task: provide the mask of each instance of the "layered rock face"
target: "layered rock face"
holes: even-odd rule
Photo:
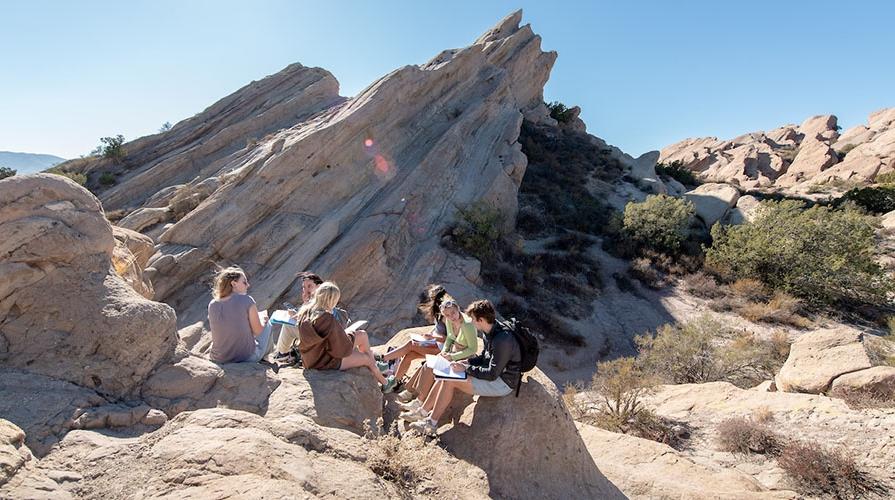
[[[291,102],[301,101],[306,114],[290,110],[291,126],[218,160],[200,151],[213,135],[202,133],[200,123],[219,119],[221,112],[268,91],[251,85],[193,119],[150,139],[159,143],[171,134],[187,133],[202,145],[187,150],[126,144],[134,170],[121,176],[118,186],[100,195],[109,208],[130,211],[119,224],[157,237],[160,245],[145,270],[154,287],[154,297],[175,306],[182,325],[204,319],[208,293],[207,280],[216,264],[240,264],[248,271],[255,299],[265,308],[284,296],[293,300],[299,289],[294,274],[309,268],[340,283],[343,300],[356,316],[373,320],[376,326],[407,322],[415,313],[416,294],[426,283],[439,280],[476,281],[478,267],[448,254],[439,244],[458,207],[480,200],[505,213],[508,229],[514,223],[517,190],[527,165],[517,140],[523,116],[533,121],[549,120],[541,93],[557,54],[540,50],[540,39],[527,25],[520,27],[521,11],[500,22],[467,48],[445,51],[423,65],[402,67],[378,80],[354,98],[344,101],[335,95],[335,81],[318,70],[292,66],[262,82],[295,78],[304,84],[290,86]],[[238,135],[239,122],[221,131],[232,143]]]
[[[5,236],[0,245],[0,364],[69,381],[105,394],[120,397],[133,393],[159,362],[172,353],[176,343],[174,311],[167,305],[147,300],[135,292],[111,267],[115,246],[113,231],[97,199],[85,189],[61,176],[40,174],[10,177],[0,182],[0,229]]]
[[[802,193],[812,186],[838,180],[855,183],[870,182],[878,175],[895,169],[895,108],[888,108],[870,114],[867,125],[860,125],[839,134],[836,116],[822,115],[808,118],[800,125],[786,125],[767,132],[754,132],[726,141],[714,137],[687,139],[666,147],[661,151],[660,162],[667,163],[678,161],[706,181],[733,183],[747,189],[773,187]]]

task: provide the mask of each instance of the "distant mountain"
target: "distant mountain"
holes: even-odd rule
[[[66,160],[53,155],[43,154],[22,153],[16,152],[0,151],[0,167],[8,167],[16,170],[18,174],[23,174],[39,172]]]

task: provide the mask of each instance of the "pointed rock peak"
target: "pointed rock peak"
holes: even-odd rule
[[[522,11],[521,9],[507,16],[499,22],[492,28],[477,39],[475,43],[477,45],[505,38],[519,30],[519,25],[522,19]]]

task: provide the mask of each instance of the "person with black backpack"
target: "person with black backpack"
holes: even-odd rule
[[[531,364],[530,357],[523,359],[523,347],[513,326],[496,320],[496,311],[489,300],[479,300],[469,305],[465,313],[471,317],[476,328],[484,333],[485,347],[482,354],[470,358],[464,363],[452,363],[452,368],[465,371],[467,376],[464,380],[441,379],[436,382],[422,406],[414,411],[402,413],[400,417],[412,422],[409,427],[424,434],[436,434],[437,422],[449,405],[455,391],[487,397],[502,397],[510,394],[519,387],[522,372],[526,370],[523,365]],[[537,346],[535,339],[535,351]]]

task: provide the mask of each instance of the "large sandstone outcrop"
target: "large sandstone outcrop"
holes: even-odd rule
[[[235,152],[221,149],[209,157],[198,145],[183,152],[174,147],[125,145],[141,153],[126,160],[133,170],[122,174],[117,185],[100,196],[110,209],[138,209],[120,221],[121,226],[154,235],[160,246],[145,270],[155,288],[155,298],[175,306],[181,326],[204,319],[208,294],[207,280],[216,262],[242,264],[253,283],[252,294],[262,307],[270,307],[282,296],[293,300],[299,294],[295,273],[309,268],[338,282],[354,316],[371,320],[374,326],[405,324],[415,313],[416,294],[426,284],[468,267],[465,261],[445,252],[440,243],[458,208],[479,200],[505,213],[508,228],[515,218],[517,191],[527,164],[517,141],[523,117],[533,121],[549,120],[541,93],[557,54],[540,50],[540,38],[526,25],[520,27],[521,11],[506,18],[467,48],[444,51],[423,65],[402,67],[378,80],[349,101],[337,97],[333,77],[308,68],[292,67],[246,88],[193,119],[145,141],[159,142],[186,132],[200,145],[209,140],[200,123],[214,121],[234,107],[248,117],[243,101],[260,102],[266,97],[264,85],[291,78],[310,84],[290,83],[289,99],[304,102],[302,110],[282,114],[287,127]],[[232,145],[238,136],[237,125],[220,132]]]
[[[47,174],[11,177],[0,181],[0,231],[7,237],[0,241],[0,364],[66,380],[102,393],[120,397],[133,393],[159,362],[172,353],[176,342],[174,311],[167,305],[146,300],[112,270],[111,264],[115,246],[113,231],[97,199],[86,190],[65,177]]]
[[[686,139],[666,147],[661,151],[660,162],[668,163],[678,161],[705,181],[734,183],[743,188],[776,188],[803,194],[813,185],[823,184],[835,180],[854,182],[871,182],[879,174],[895,170],[895,108],[888,108],[870,114],[867,126],[860,125],[839,134],[836,117],[832,115],[821,115],[808,118],[800,125],[786,125],[768,132],[754,132],[726,141],[714,137]]]
[[[880,363],[882,358],[895,352],[895,344],[850,328],[843,327],[834,329],[823,329],[810,332],[800,337],[793,343],[787,360],[775,378],[776,387],[781,391],[819,394],[827,392],[837,378],[851,373],[864,371]]]
[[[709,228],[717,222],[727,217],[730,210],[737,205],[740,194],[738,190],[732,186],[725,184],[707,183],[701,185],[685,194],[684,197],[692,203],[694,207],[696,216],[704,222],[705,226]]]
[[[464,408],[461,415],[441,432],[440,436],[447,450],[460,459],[480,467],[487,473],[491,487],[490,496],[501,498],[624,498],[623,494],[600,472],[582,440],[556,386],[537,368],[525,376],[519,397],[487,398],[479,397],[476,402]]]

